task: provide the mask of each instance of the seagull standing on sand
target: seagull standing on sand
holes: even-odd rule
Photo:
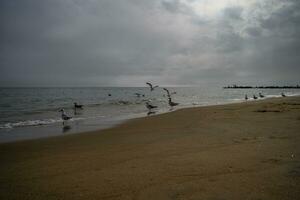
[[[149,111],[155,108],[157,108],[157,106],[152,105],[148,102],[146,102],[146,106]]]
[[[259,93],[259,97],[262,98],[266,97],[263,95],[261,94],[263,93]]]
[[[83,107],[84,106],[76,103],[78,102],[74,102],[74,108],[77,109],[77,108],[82,109]]]
[[[156,113],[155,111],[148,110],[150,111],[147,113],[148,116]]]
[[[286,96],[282,91],[281,95],[282,97],[286,97]]]
[[[137,98],[138,96],[138,98],[142,96],[142,97],[146,97],[145,96],[144,94],[136,93],[135,94]]]
[[[176,103],[172,101],[171,97],[169,97],[168,100],[168,102],[171,107],[179,105],[179,103]]]
[[[248,100],[248,97],[246,93],[245,98],[245,100]]]
[[[62,109],[58,112],[61,112],[61,117],[63,121],[63,124],[64,126],[64,122],[68,120],[72,119],[72,117],[68,116],[65,111],[66,110]]]
[[[150,86],[150,89],[152,92],[155,88],[160,87],[158,85],[154,86],[149,82],[145,83]]]
[[[171,98],[171,94],[176,94],[176,92],[170,93],[168,89],[164,88],[162,89],[165,90],[167,93],[168,99],[168,103],[173,109],[173,106],[176,106],[180,104],[178,103],[173,102]]]
[[[257,99],[258,98],[254,95],[253,94],[253,99]]]

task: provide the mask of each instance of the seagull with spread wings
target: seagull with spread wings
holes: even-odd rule
[[[168,98],[172,98],[171,97],[169,90],[165,88],[162,89],[165,90],[167,93]]]
[[[162,89],[165,90],[167,93],[168,98],[171,98],[171,95],[176,94],[178,93],[176,92],[170,92],[168,89],[164,88]]]
[[[146,82],[146,84],[150,86],[150,90],[153,91],[155,88],[160,87],[158,85],[154,86],[149,82]]]

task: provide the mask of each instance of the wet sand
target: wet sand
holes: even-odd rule
[[[288,97],[235,104],[184,109],[169,113],[131,120],[126,123],[110,129],[80,134],[4,144],[0,144],[0,199],[133,199],[209,199],[214,200],[229,199],[251,199],[255,200],[264,199],[299,199],[300,195],[300,97]]]

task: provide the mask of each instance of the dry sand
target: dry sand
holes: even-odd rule
[[[126,123],[111,129],[80,134],[4,144],[0,144],[0,199],[123,199],[209,199],[213,200],[234,199],[281,199],[300,199],[300,97],[289,97],[236,104],[184,109],[165,114],[132,120]]]

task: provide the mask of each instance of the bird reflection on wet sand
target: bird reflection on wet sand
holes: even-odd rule
[[[65,133],[66,133],[71,130],[71,126],[69,125],[65,125],[64,127],[63,125],[62,132]]]
[[[147,111],[147,116],[157,113],[154,111],[149,111],[148,113]]]

